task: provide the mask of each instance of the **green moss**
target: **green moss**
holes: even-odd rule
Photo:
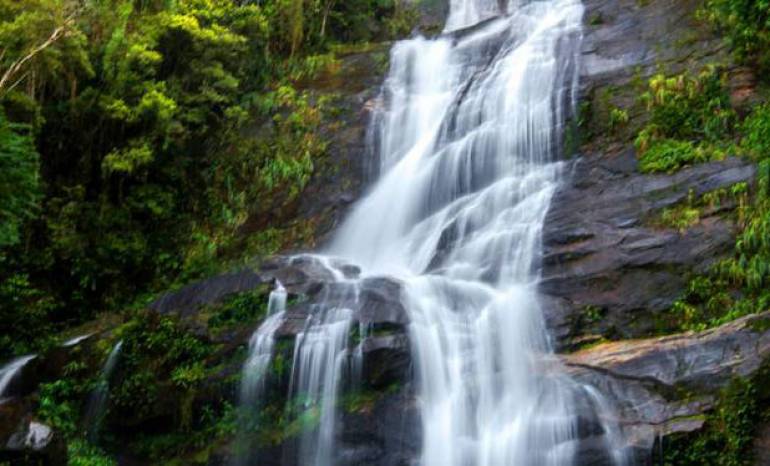
[[[216,330],[235,325],[246,325],[264,317],[267,311],[268,299],[270,288],[266,285],[261,285],[254,289],[244,292],[231,295],[225,299],[225,301],[206,310],[207,323],[210,328]]]
[[[382,389],[366,389],[358,390],[344,394],[341,398],[341,405],[344,410],[351,413],[364,413],[371,412],[377,402],[387,395],[398,392],[401,386],[397,381]]]
[[[602,25],[605,21],[601,12],[598,12],[591,15],[588,21],[588,24],[592,26]]]
[[[584,322],[589,323],[595,323],[601,320],[604,314],[604,310],[597,306],[589,305],[584,307],[581,313],[581,318]]]

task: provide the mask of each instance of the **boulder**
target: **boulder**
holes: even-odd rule
[[[614,406],[619,422],[623,426],[626,435],[636,449],[651,456],[656,439],[669,435],[696,431],[702,427],[705,413],[712,409],[719,391],[737,377],[752,378],[770,357],[770,311],[761,314],[744,317],[719,327],[696,333],[692,332],[656,338],[607,343],[560,357],[569,372],[577,381],[596,387]]]
[[[63,466],[67,464],[67,450],[63,437],[49,426],[33,419],[24,419],[17,428],[6,440],[0,451],[0,461],[7,461],[15,465],[24,465]]]

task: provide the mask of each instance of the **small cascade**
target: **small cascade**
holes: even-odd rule
[[[266,372],[268,368],[273,351],[275,340],[273,336],[281,322],[287,301],[287,292],[280,282],[276,281],[275,288],[269,295],[267,318],[252,335],[249,342],[249,354],[243,369],[240,397],[240,405],[245,406],[253,406],[257,404],[264,389]]]
[[[90,442],[97,443],[100,429],[106,412],[107,403],[109,395],[110,380],[118,362],[123,343],[121,339],[112,349],[103,367],[95,386],[92,390],[89,396],[86,407],[84,419],[85,429]]]
[[[267,374],[272,356],[275,342],[274,334],[281,324],[287,301],[287,291],[280,282],[276,280],[275,287],[271,292],[268,301],[267,317],[252,335],[249,342],[248,356],[242,370],[242,376],[239,395],[239,407],[242,414],[242,427],[239,431],[236,441],[237,449],[233,462],[236,466],[244,466],[248,465],[253,453],[248,436],[248,427],[252,424],[251,417],[261,409],[267,380]]]
[[[293,366],[294,373],[291,388],[292,399],[299,400],[304,410],[310,412],[310,419],[317,421],[317,429],[307,429],[301,438],[300,456],[300,464],[322,466],[333,464],[331,455],[335,430],[337,395],[349,363],[348,345],[353,313],[349,308],[329,308],[324,310],[321,306],[315,314],[309,317],[305,330],[297,336]]]
[[[26,355],[14,359],[0,369],[0,402],[10,395],[10,389],[12,384],[17,378],[26,364],[37,357],[36,355]]]
[[[325,288],[318,303],[313,305],[302,332],[296,336],[290,386],[290,403],[296,403],[297,414],[301,416],[306,426],[301,436],[299,448],[299,464],[311,466],[325,466],[334,464],[332,456],[336,429],[338,393],[345,382],[351,383],[351,375],[354,371],[354,356],[357,351],[351,348],[351,335],[354,313],[360,290],[358,280],[350,280],[326,257],[315,257],[334,278],[334,284]]]
[[[338,394],[343,387],[356,386],[362,367],[361,345],[354,342],[366,337],[367,327],[354,321],[354,316],[360,290],[358,279],[348,279],[336,263],[327,257],[304,255],[293,257],[291,261],[313,261],[330,280],[319,293],[318,301],[309,307],[302,331],[295,336],[286,405],[286,415],[295,423],[302,426],[301,434],[292,447],[284,451],[285,459],[291,464],[326,466],[334,464],[333,449],[337,416]],[[248,358],[244,365],[240,391],[241,432],[236,442],[234,465],[241,466],[260,463],[256,460],[259,455],[249,438],[249,429],[255,426],[254,422],[270,395],[267,390],[271,375],[269,371],[271,360],[276,357],[276,333],[285,321],[286,291],[278,281],[268,301],[269,315],[251,337]]]

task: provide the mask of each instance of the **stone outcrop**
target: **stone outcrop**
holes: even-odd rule
[[[8,438],[0,452],[0,461],[8,461],[12,464],[41,464],[53,466],[63,466],[67,464],[67,455],[66,446],[62,436],[47,425],[31,419],[25,419]]]
[[[719,327],[698,333],[688,333],[657,338],[607,343],[561,357],[569,372],[575,379],[595,387],[614,403],[619,420],[629,438],[640,451],[652,454],[654,442],[662,436],[695,431],[702,427],[705,414],[712,408],[719,391],[736,378],[750,379],[756,375],[770,356],[770,311],[762,314],[745,317]]]

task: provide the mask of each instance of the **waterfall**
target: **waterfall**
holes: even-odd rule
[[[28,355],[13,359],[7,364],[0,369],[0,401],[1,401],[8,397],[12,382],[15,380],[27,363],[36,358],[36,355]]]
[[[607,462],[624,463],[623,439],[615,427],[602,420],[608,410],[587,387],[581,387],[556,369],[538,300],[538,262],[544,218],[563,169],[558,159],[565,110],[573,108],[583,7],[579,0],[512,1],[484,0],[452,0],[444,34],[435,40],[417,38],[399,42],[392,49],[390,71],[382,90],[383,109],[375,116],[372,133],[381,176],[340,229],[328,252],[361,266],[366,275],[392,275],[406,283],[404,302],[411,318],[410,334],[423,427],[422,466],[570,465],[575,461],[581,447],[581,423],[593,423]]]
[[[101,424],[105,415],[109,393],[110,380],[118,361],[122,346],[124,341],[120,340],[115,345],[110,352],[101,371],[95,386],[89,395],[86,407],[84,418],[85,429],[90,442],[97,443]]]
[[[252,335],[249,342],[249,355],[243,369],[240,397],[240,404],[247,406],[253,405],[258,402],[264,389],[265,374],[268,369],[275,341],[273,335],[280,324],[286,307],[287,293],[280,281],[276,281],[275,288],[271,291],[268,301],[267,317],[263,324]]]
[[[297,403],[316,425],[302,434],[299,447],[299,465],[328,466],[334,464],[337,395],[347,374],[360,374],[361,350],[350,346],[360,282],[368,277],[391,276],[403,286],[401,299],[410,318],[409,331],[423,432],[421,466],[573,465],[588,448],[596,464],[625,464],[625,442],[619,428],[608,420],[611,409],[596,391],[570,380],[553,356],[540,307],[538,288],[542,229],[548,207],[562,175],[563,163],[559,161],[565,114],[574,109],[583,7],[579,0],[452,0],[444,32],[434,40],[418,37],[396,43],[391,50],[390,70],[381,91],[382,107],[375,112],[368,134],[379,177],[341,226],[324,256],[316,256],[335,278],[309,312],[304,330],[296,337],[288,403]],[[244,371],[244,387],[261,371],[251,361],[269,361],[269,343],[278,325],[268,318],[256,332]],[[362,268],[362,278],[345,278],[328,257],[339,257]]]

